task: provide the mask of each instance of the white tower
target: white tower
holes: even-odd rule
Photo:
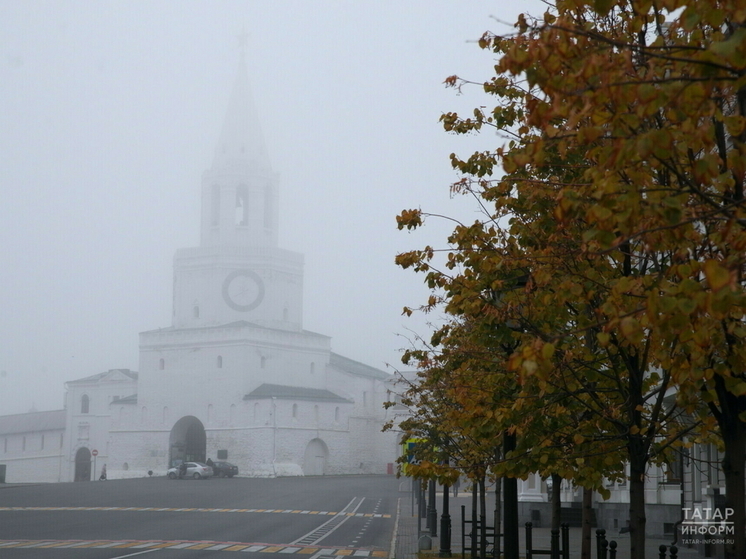
[[[212,326],[243,320],[267,327],[298,331],[302,328],[303,258],[300,254],[278,248],[278,176],[272,171],[260,124],[253,102],[245,60],[242,52],[237,75],[211,168],[202,175],[201,243],[199,247],[179,250],[174,259],[173,327],[178,328]]]

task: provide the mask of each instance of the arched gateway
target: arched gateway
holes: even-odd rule
[[[89,449],[85,447],[81,447],[76,453],[75,460],[75,474],[74,481],[91,481],[91,453]]]
[[[169,444],[169,465],[173,466],[177,460],[184,461],[190,461],[205,462],[206,458],[206,435],[204,426],[200,420],[192,416],[185,416],[176,422],[170,433]]]
[[[316,475],[325,475],[328,456],[328,449],[325,443],[320,439],[317,438],[310,441],[307,446],[305,451],[304,458],[303,471],[305,476]]]

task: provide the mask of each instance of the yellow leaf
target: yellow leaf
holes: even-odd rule
[[[642,340],[644,333],[638,320],[633,317],[624,317],[620,323],[620,329],[624,337],[629,341],[633,343],[638,343]]]
[[[716,261],[714,260],[707,260],[703,266],[705,275],[708,283],[711,289],[716,292],[731,284],[731,279],[730,272]]]

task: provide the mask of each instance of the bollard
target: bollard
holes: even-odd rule
[[[659,548],[659,559],[666,559],[666,553],[667,547],[664,545],[660,545]]]
[[[605,540],[605,535],[606,531],[603,529],[596,529],[597,547],[597,559],[606,559],[605,550],[602,544]]]
[[[533,555],[532,538],[532,523],[527,521],[525,525],[526,543],[526,559],[532,559]]]
[[[561,525],[562,537],[562,559],[569,559],[570,555],[569,534],[569,526],[566,522]]]
[[[550,559],[560,559],[560,551],[559,547],[560,539],[560,531],[556,529],[552,529],[550,532]]]
[[[676,546],[671,546],[669,549],[670,555],[670,559],[677,559],[678,549]]]
[[[432,550],[432,538],[427,535],[422,535],[418,541],[418,550],[422,551]]]
[[[617,542],[613,540],[609,543],[609,559],[616,559],[617,549]]]

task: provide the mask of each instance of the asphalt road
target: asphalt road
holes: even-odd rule
[[[321,477],[265,479],[242,478],[199,480],[172,480],[156,478],[79,483],[0,485],[0,558],[119,558],[151,555],[162,559],[212,557],[225,551],[269,559],[266,554],[295,555],[291,559],[337,557],[388,558],[396,519],[399,481],[392,476],[327,476]]]

